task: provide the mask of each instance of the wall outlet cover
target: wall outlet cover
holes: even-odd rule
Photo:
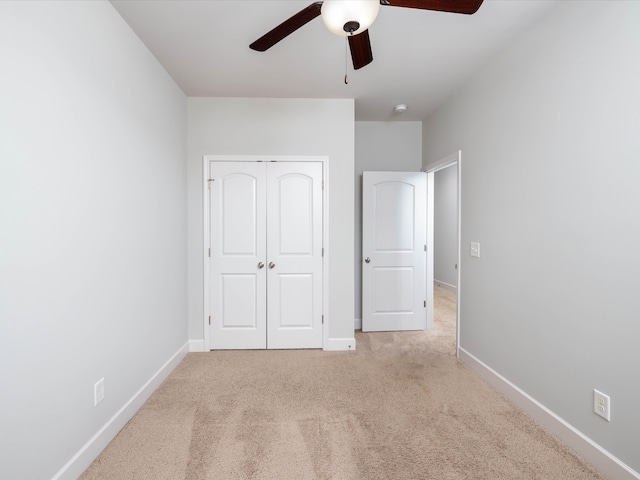
[[[605,420],[610,421],[610,415],[611,401],[609,396],[601,392],[594,388],[594,404],[593,408],[595,413],[605,419]]]

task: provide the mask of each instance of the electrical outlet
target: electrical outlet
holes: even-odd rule
[[[96,406],[101,402],[104,400],[104,394],[105,396],[104,387],[104,377],[94,384],[94,406]]]
[[[604,418],[605,420],[610,421],[610,412],[611,402],[609,396],[601,392],[594,388],[594,413]]]

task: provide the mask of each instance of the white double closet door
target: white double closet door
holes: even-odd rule
[[[321,348],[323,339],[322,312],[323,237],[322,230],[322,162],[210,162],[210,270],[210,343],[212,349],[252,349]]]

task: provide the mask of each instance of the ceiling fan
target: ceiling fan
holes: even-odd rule
[[[368,29],[377,16],[380,5],[396,7],[402,7],[465,14],[474,14],[478,9],[484,0],[326,0],[315,2],[295,14],[251,44],[250,48],[257,51],[265,51],[321,14],[324,24],[331,32],[348,38],[354,69],[359,69],[372,62],[373,58]]]

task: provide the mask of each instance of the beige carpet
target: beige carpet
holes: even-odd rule
[[[391,479],[432,479],[436,480],[479,479],[602,479],[600,475],[455,359],[455,295],[438,287],[436,298],[436,328],[429,332],[357,334],[357,352],[287,351],[232,351],[189,354],[81,478],[85,480],[102,479],[134,480],[189,479]]]

